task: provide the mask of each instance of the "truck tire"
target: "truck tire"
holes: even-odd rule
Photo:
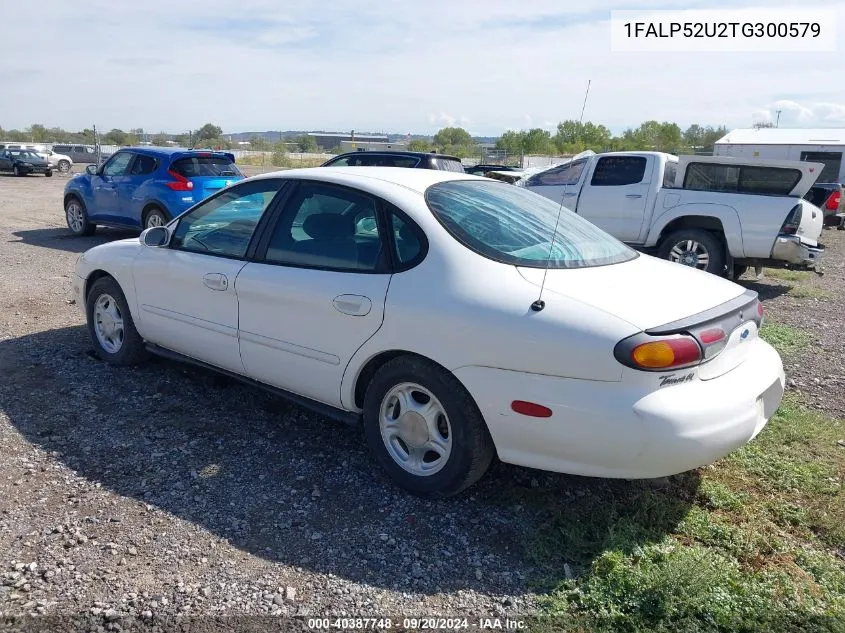
[[[714,274],[725,275],[725,248],[717,234],[701,229],[691,229],[678,230],[670,234],[662,241],[658,250],[659,256],[670,261],[702,270]]]

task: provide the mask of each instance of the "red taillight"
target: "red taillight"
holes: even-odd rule
[[[639,344],[631,351],[630,360],[634,366],[643,369],[666,369],[691,365],[697,363],[701,360],[701,348],[693,338],[685,336],[680,336],[673,338],[666,338]]]
[[[528,416],[533,417],[547,418],[552,416],[552,410],[542,405],[526,401],[516,400],[511,403],[512,410],[517,413]]]
[[[724,331],[720,328],[711,328],[700,333],[699,338],[703,344],[712,344],[724,339],[726,335]]]
[[[828,210],[838,210],[841,200],[841,191],[836,191],[831,194],[826,203],[824,207]]]
[[[781,232],[787,234],[796,234],[800,225],[802,217],[802,207],[799,203],[788,214],[781,228]]]
[[[168,187],[175,191],[191,191],[193,188],[193,183],[180,174],[172,170],[168,170],[168,174],[176,180],[166,183]]]

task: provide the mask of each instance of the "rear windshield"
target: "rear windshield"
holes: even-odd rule
[[[208,176],[229,177],[242,175],[234,163],[228,157],[201,157],[196,156],[177,159],[170,167],[171,170],[186,178]]]
[[[757,194],[788,195],[801,179],[802,175],[798,169],[763,166],[703,163],[690,163],[685,173],[683,187],[687,189]]]
[[[435,169],[439,170],[455,172],[461,173],[465,173],[462,163],[458,161],[449,159],[435,157],[431,159]]]
[[[451,235],[467,247],[486,258],[504,263],[527,267],[544,268],[547,264],[551,268],[581,268],[619,263],[638,257],[635,251],[566,208],[544,197],[525,189],[494,181],[458,181],[439,182],[426,191],[426,200],[430,209]]]

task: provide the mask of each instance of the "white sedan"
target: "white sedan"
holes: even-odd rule
[[[724,279],[637,253],[568,210],[530,191],[480,177],[433,170],[340,167],[294,170],[253,177],[222,190],[164,226],[148,229],[139,237],[96,246],[79,257],[74,287],[98,353],[109,363],[124,365],[142,361],[151,353],[206,366],[278,392],[329,417],[361,423],[374,457],[400,486],[420,496],[443,497],[459,493],[483,476],[495,455],[507,463],[582,475],[621,478],[649,478],[670,475],[710,463],[754,438],[780,404],[785,383],[781,358],[757,333],[764,313],[755,293]]]

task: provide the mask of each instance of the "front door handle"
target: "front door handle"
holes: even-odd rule
[[[372,307],[372,302],[368,297],[359,295],[345,294],[335,297],[332,302],[333,307],[341,313],[353,316],[363,316],[368,315]]]
[[[224,274],[218,273],[208,273],[203,276],[203,282],[206,287],[216,291],[225,291],[228,287],[228,279]]]
[[[634,199],[638,199],[644,197],[640,194],[628,194],[627,193],[626,198]]]

